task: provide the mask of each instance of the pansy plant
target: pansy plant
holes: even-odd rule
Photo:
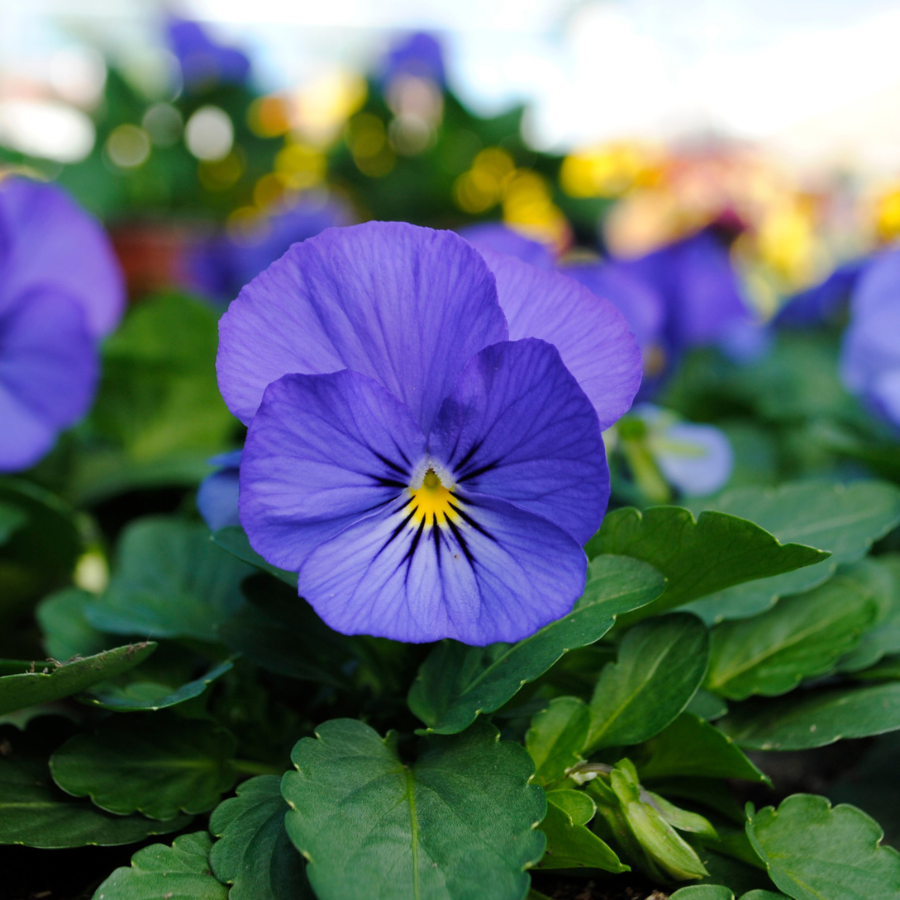
[[[220,322],[219,385],[230,409],[249,426],[240,472],[240,518],[253,548],[272,564],[298,573],[298,589],[330,626],[345,633],[364,633],[417,643],[449,637],[474,645],[518,640],[568,612],[584,588],[587,561],[581,547],[600,526],[609,495],[609,477],[601,432],[628,409],[640,383],[641,356],[621,312],[570,279],[486,250],[483,256],[457,235],[398,223],[373,223],[325,232],[292,248],[243,290]]]

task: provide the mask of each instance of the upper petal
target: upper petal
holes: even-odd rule
[[[318,545],[360,518],[370,515],[396,498],[407,487],[411,468],[424,453],[425,439],[408,409],[375,381],[357,373],[345,370],[328,375],[285,375],[267,388],[259,410],[250,425],[240,467],[240,518],[253,548],[272,564],[296,572],[308,554]]]
[[[393,508],[356,523],[315,549],[299,572],[298,589],[328,625],[341,632],[370,634],[410,642],[427,642],[449,637],[474,645],[520,640],[568,612],[585,587],[586,558],[580,546],[565,532],[548,521],[495,498],[480,498],[477,506],[467,506],[467,519],[458,518],[452,528],[405,521],[405,510]]]
[[[125,293],[123,276],[108,238],[98,222],[82,209],[59,187],[20,178],[9,178],[0,182],[0,220],[5,220],[8,244],[0,282],[0,300],[8,300],[35,289],[61,291],[81,304],[89,332],[96,338],[107,334],[118,322],[124,307]]]
[[[611,302],[597,296],[577,282],[557,272],[545,271],[508,256],[484,250],[482,254],[494,273],[501,305],[508,321],[510,340],[533,337],[549,342],[557,348],[565,365],[574,376],[593,404],[603,429],[607,428],[628,410],[640,385],[642,368],[640,351],[623,315]]]
[[[267,385],[288,373],[321,374],[347,368],[371,377],[405,403],[427,434],[440,405],[467,360],[486,345],[507,338],[506,322],[498,302],[493,278],[479,254],[458,235],[399,223],[373,222],[341,229],[331,229],[294,246],[245,288],[220,321],[220,343],[217,364],[220,388],[231,411],[247,423],[254,415]]]
[[[464,497],[470,492],[498,497],[555,523],[582,545],[598,530],[609,498],[609,474],[598,420],[591,403],[552,345],[535,338],[496,344],[481,351],[467,365],[449,397],[445,400],[428,442],[429,453],[447,467]]]

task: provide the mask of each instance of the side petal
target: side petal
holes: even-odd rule
[[[345,369],[329,375],[287,375],[270,385],[249,428],[240,468],[240,518],[253,548],[272,564],[296,572],[312,549],[355,521],[383,508],[407,490],[412,466],[424,455],[425,440],[408,409],[374,380]]]
[[[122,315],[125,301],[124,279],[109,239],[98,222],[79,206],[61,189],[55,186],[15,177],[0,182],[0,219],[6,220],[11,238],[0,289],[0,297],[13,298],[35,289],[59,291],[77,300],[82,305],[88,330],[95,339],[113,330]]]
[[[404,523],[404,510],[397,509],[357,522],[313,551],[299,573],[298,589],[328,625],[343,633],[381,636],[408,642],[427,642],[449,637],[473,645],[518,641],[570,611],[584,587],[586,571],[585,553],[571,537],[550,522],[499,500],[480,497],[477,506],[465,504],[468,521],[460,517],[451,526]]]
[[[640,351],[623,315],[614,305],[562,274],[541,270],[508,256],[484,250],[482,254],[495,275],[500,303],[507,318],[511,340],[533,337],[549,342],[557,348],[565,365],[574,376],[593,404],[604,430],[628,411],[640,385],[642,368]]]
[[[598,530],[608,501],[610,485],[606,457],[597,416],[589,400],[552,345],[534,338],[496,344],[482,351],[470,360],[449,397],[445,400],[429,440],[428,452],[445,466],[462,492],[501,498],[562,528],[582,545]]]
[[[406,404],[425,433],[468,358],[487,345],[507,338],[506,322],[497,300],[494,280],[479,254],[458,235],[399,223],[371,222],[342,229],[329,229],[293,247],[243,290],[220,321],[220,342],[217,367],[221,392],[232,412],[246,423],[253,417],[267,385],[288,373],[323,374],[347,368],[372,378]]]
[[[0,430],[0,470],[11,471],[24,468],[38,461],[51,446],[56,435],[61,429],[73,423],[88,410],[94,394],[98,373],[98,362],[94,341],[87,329],[82,308],[76,300],[50,291],[35,290],[26,294],[0,314],[0,390],[3,426]]]

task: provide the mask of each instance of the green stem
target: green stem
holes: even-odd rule
[[[241,773],[251,775],[275,775],[279,776],[283,775],[285,770],[283,768],[250,760],[242,760],[232,760],[232,765],[234,769]]]

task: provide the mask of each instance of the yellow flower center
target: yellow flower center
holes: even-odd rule
[[[412,516],[416,524],[434,525],[439,524],[446,519],[451,520],[457,518],[452,506],[454,495],[442,483],[439,477],[430,467],[424,477],[421,487],[411,491],[413,502]]]

